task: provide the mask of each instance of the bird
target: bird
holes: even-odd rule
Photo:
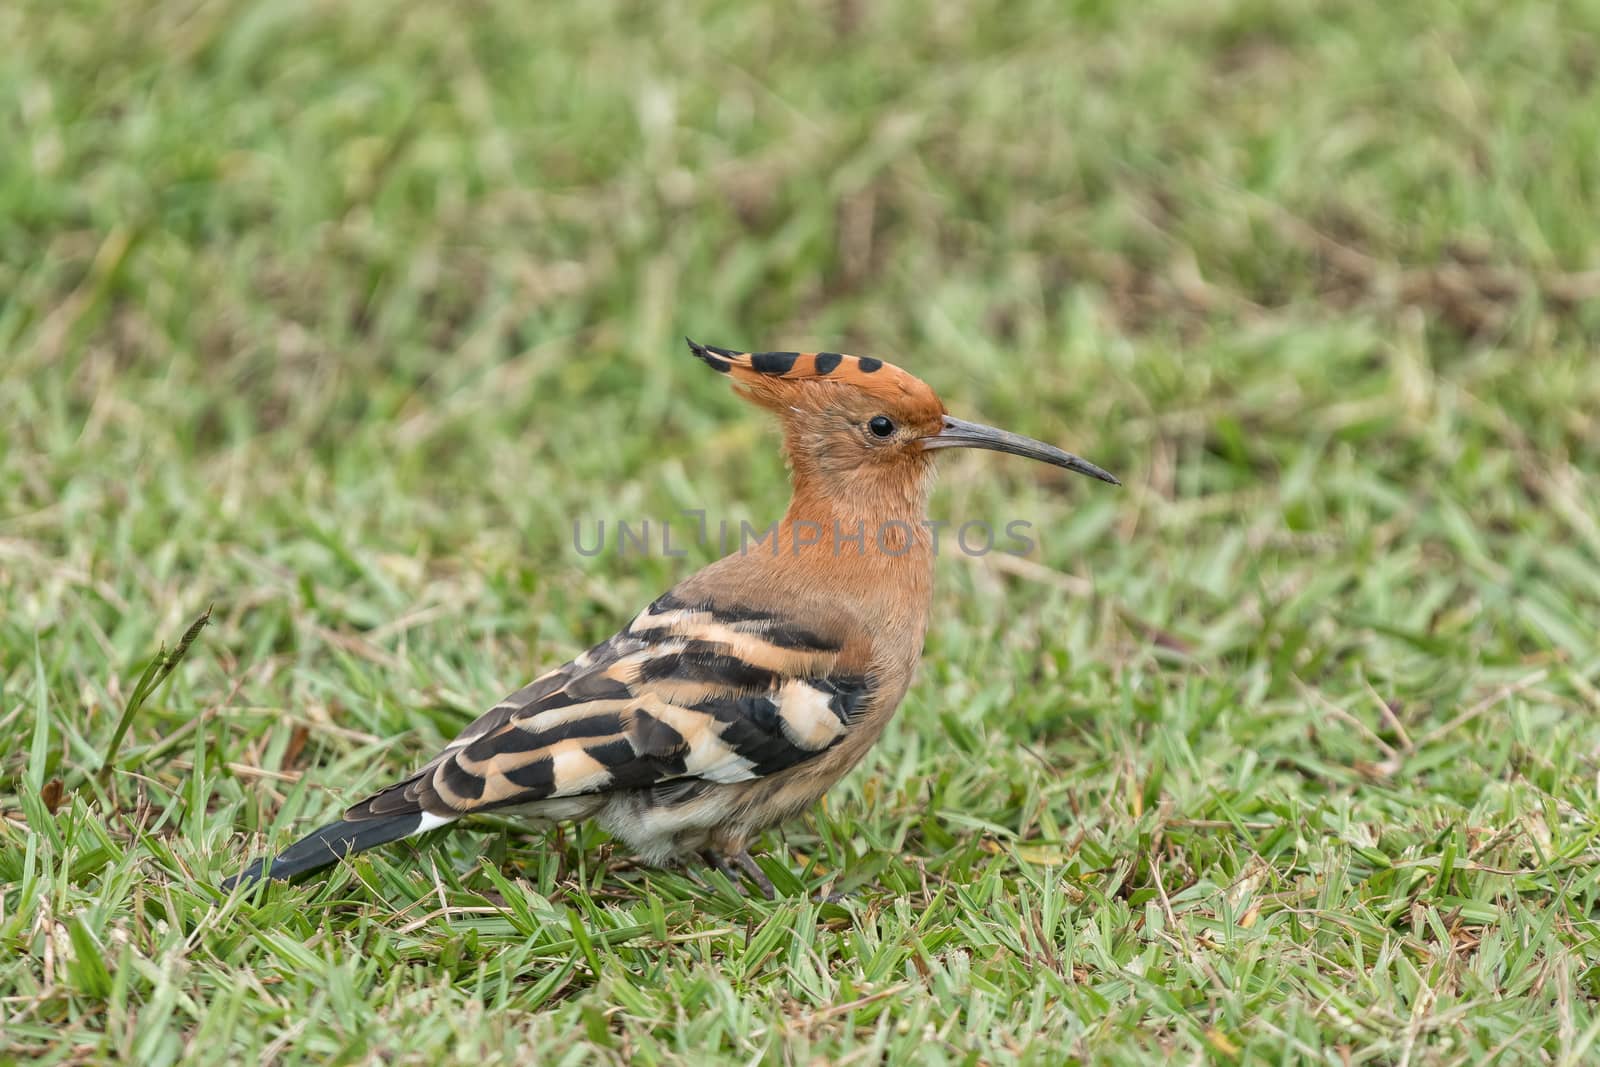
[[[951,416],[930,385],[888,361],[829,352],[742,352],[686,340],[694,357],[779,421],[793,490],[787,512],[756,544],[745,544],[683,580],[648,605],[619,632],[505,697],[464,729],[419,770],[359,802],[269,860],[258,859],[222,887],[300,876],[365,850],[435,830],[479,812],[518,816],[535,826],[592,818],[652,867],[705,861],[738,885],[741,872],[770,900],[776,890],[748,849],[759,834],[804,813],[867,754],[902,703],[921,655],[932,602],[935,548],[926,515],[936,459],[945,449],[968,448],[1015,454],[1119,486],[1118,479],[1093,463],[1041,441]]]

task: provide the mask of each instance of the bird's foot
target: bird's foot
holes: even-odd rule
[[[763,897],[769,901],[776,899],[777,893],[772,883],[747,850],[726,856],[712,848],[701,851],[701,856],[707,864],[726,876],[738,892],[745,893],[740,877],[741,872],[759,889]]]
[[[760,890],[766,900],[776,900],[777,894],[774,886],[766,874],[747,850],[743,850],[731,857],[734,863]]]
[[[726,877],[736,890],[743,894],[743,888],[738,873],[731,867],[726,859],[720,852],[707,848],[698,853],[705,865],[715,869]]]

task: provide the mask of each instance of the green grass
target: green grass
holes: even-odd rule
[[[1600,1058],[1600,185],[1600,8],[1592,3],[1077,2],[692,4],[25,2],[0,6],[0,741],[0,1061],[554,1063],[1579,1063]],[[727,346],[850,350],[900,361],[939,388],[954,411],[1063,444],[1124,477],[1120,491],[982,454],[946,463],[937,516],[1033,521],[1041,544],[1029,560],[944,558],[921,677],[875,754],[813,816],[766,837],[766,866],[793,894],[772,904],[629,864],[593,829],[541,836],[498,825],[384,849],[305,885],[225,898],[217,881],[405,770],[504,692],[600,638],[709,552],[681,560],[577,554],[570,528],[599,517],[772,519],[787,492],[770,429],[682,351],[682,333]],[[210,605],[211,621],[102,766],[146,666]],[[809,900],[824,884],[854,891],[841,906]]]

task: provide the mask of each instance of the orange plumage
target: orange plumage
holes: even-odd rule
[[[698,853],[724,869],[731,860],[770,896],[773,888],[746,851],[753,836],[805,810],[866,754],[904,697],[921,651],[932,591],[933,549],[925,519],[936,451],[950,447],[976,447],[1022,455],[1115,483],[1101,468],[1040,442],[951,417],[934,391],[918,378],[882,360],[831,353],[736,352],[690,342],[694,354],[780,420],[795,490],[771,551],[737,551],[678,583],[611,638],[507,697],[468,727],[428,764],[285,850],[270,865],[260,860],[227,884],[267,877],[284,878],[334,862],[348,854],[442,826],[477,811],[517,811],[534,823],[593,817],[652,863],[671,862]]]

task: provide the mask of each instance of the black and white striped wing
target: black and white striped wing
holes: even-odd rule
[[[677,782],[737,783],[771,775],[821,755],[843,739],[870,692],[867,677],[845,667],[845,648],[836,641],[770,613],[687,602],[670,593],[656,601],[619,634],[512,695],[475,722],[415,776],[351,808],[344,818],[353,822],[419,812],[447,820],[467,813]]]

